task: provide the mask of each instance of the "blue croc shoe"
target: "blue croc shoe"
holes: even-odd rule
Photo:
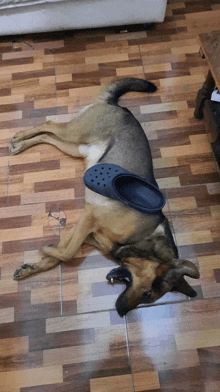
[[[90,190],[112,199],[120,201],[128,206],[145,213],[156,213],[162,210],[165,204],[165,198],[158,188],[150,182],[141,177],[131,173],[117,165],[104,163],[104,164],[99,163],[93,166],[86,171],[84,177],[84,183]]]

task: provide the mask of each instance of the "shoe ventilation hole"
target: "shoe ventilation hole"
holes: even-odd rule
[[[104,178],[101,180],[104,181]]]
[[[97,178],[98,178],[98,176],[94,177]]]
[[[118,170],[115,170],[115,172],[118,172]]]
[[[100,183],[97,183],[97,185],[100,185]]]
[[[102,173],[101,171],[100,175],[104,174]]]
[[[97,169],[94,170],[97,171]]]
[[[92,182],[94,182],[93,178],[91,181]]]
[[[109,172],[106,173],[109,174]]]

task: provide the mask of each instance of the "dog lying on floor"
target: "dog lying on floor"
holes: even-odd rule
[[[55,247],[47,246],[42,249],[42,258],[38,263],[30,264],[25,264],[15,272],[14,279],[19,280],[34,274],[51,269],[60,263],[72,259],[83,243],[91,244],[110,255],[120,266],[112,270],[107,276],[108,281],[118,280],[126,283],[126,288],[116,301],[116,308],[120,316],[124,316],[129,311],[140,304],[152,303],[169,291],[177,291],[185,294],[190,297],[195,297],[196,293],[186,281],[184,275],[197,279],[199,278],[199,272],[197,268],[191,261],[178,259],[178,254],[167,219],[161,211],[151,214],[143,213],[126,206],[119,201],[111,199],[96,193],[86,188],[86,205],[81,219],[75,229]],[[118,101],[121,96],[129,91],[146,92],[150,93],[156,91],[156,86],[144,80],[133,78],[124,78],[110,85],[102,92],[95,103],[88,106],[75,118],[68,123],[57,124],[50,121],[33,129],[19,132],[12,138],[11,154],[16,154],[30,147],[40,143],[52,144],[65,153],[75,157],[81,157],[86,159],[87,169],[98,163],[115,164],[130,172],[145,178],[150,178],[155,184],[151,153],[148,141],[140,124],[128,109],[119,106]]]

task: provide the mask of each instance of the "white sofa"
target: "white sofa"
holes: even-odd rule
[[[167,0],[0,0],[0,36],[29,33],[67,30],[111,26],[120,26],[132,24],[162,22],[164,19],[166,10]]]

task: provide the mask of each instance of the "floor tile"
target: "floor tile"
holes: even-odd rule
[[[216,392],[220,390],[219,369],[219,334],[220,258],[219,254],[220,212],[219,201],[220,185],[218,169],[214,160],[204,122],[195,120],[193,115],[197,93],[206,77],[207,61],[200,56],[197,38],[198,33],[220,28],[220,12],[218,0],[208,2],[169,0],[164,22],[149,26],[127,26],[16,37],[16,42],[4,37],[0,39],[0,281],[0,348],[2,360],[0,364],[0,391],[5,392],[96,392],[100,391],[119,392],[183,392]],[[180,293],[168,293],[152,306],[141,306],[121,319],[115,309],[115,301],[124,288],[122,284],[109,284],[106,279],[107,274],[116,264],[90,246],[84,245],[73,260],[49,271],[18,282],[13,280],[13,272],[23,264],[39,260],[39,249],[45,245],[58,243],[59,239],[78,223],[85,204],[83,183],[84,163],[79,159],[72,159],[52,146],[38,145],[18,155],[10,156],[10,140],[17,132],[47,121],[67,122],[85,105],[91,104],[102,86],[120,78],[129,76],[144,78],[153,81],[159,89],[152,95],[133,93],[124,95],[119,102],[131,111],[140,122],[150,141],[156,178],[168,201],[163,211],[169,220],[181,258],[191,260],[200,268],[200,280],[186,279],[198,293],[193,301]]]

